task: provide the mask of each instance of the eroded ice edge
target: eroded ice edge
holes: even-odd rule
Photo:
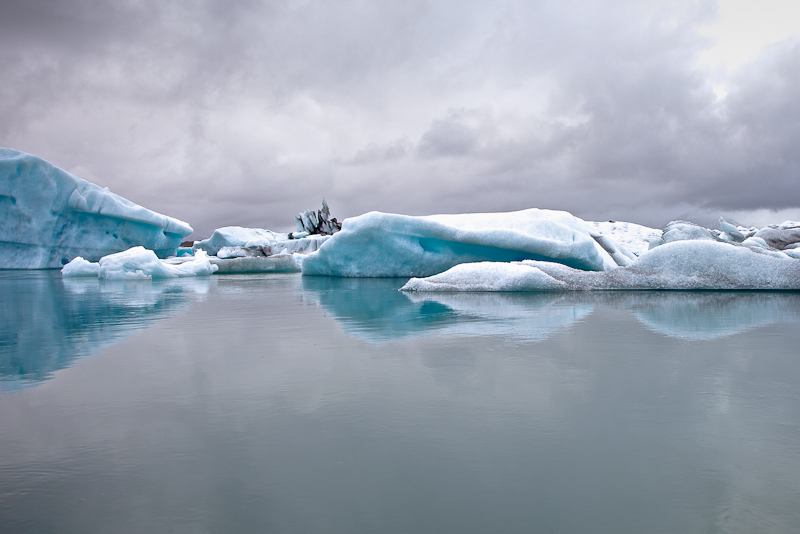
[[[38,157],[8,148],[0,148],[0,269],[28,269],[59,268],[78,256],[94,262],[104,256],[138,246],[152,250],[160,259],[174,254],[184,237],[192,233],[192,228],[182,221],[154,212],[71,174]]]

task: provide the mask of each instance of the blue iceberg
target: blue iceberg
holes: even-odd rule
[[[161,259],[174,254],[183,239],[194,231],[188,224],[147,209],[71,174],[35,156],[7,148],[0,148],[0,269],[21,269],[61,268],[78,256],[95,262],[104,256],[138,246],[153,250]]]
[[[619,243],[591,230],[585,222],[564,211],[530,209],[516,212],[424,216],[420,217],[374,212],[344,220],[342,230],[332,236],[316,251],[302,258],[303,275],[322,275],[346,277],[420,277],[440,273],[458,264],[483,261],[504,262],[535,260],[554,262],[582,270],[603,271],[630,263],[636,257]]]

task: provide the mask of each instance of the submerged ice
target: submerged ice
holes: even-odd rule
[[[192,232],[192,228],[186,223],[149,210],[73,175],[35,156],[7,148],[0,148],[0,268],[22,269],[59,268],[78,256],[94,262],[104,256],[137,246],[143,246],[163,258],[175,253],[182,239]]]

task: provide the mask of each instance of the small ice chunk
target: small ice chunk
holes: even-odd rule
[[[721,216],[719,220],[720,230],[730,239],[725,239],[733,242],[737,242],[741,243],[745,240],[745,236],[741,233],[737,227],[725,221]]]
[[[95,262],[90,262],[79,256],[71,261],[61,269],[62,277],[97,277],[99,270],[99,264]]]
[[[160,260],[153,251],[140,247],[134,247],[125,251],[105,256],[96,263],[88,262],[78,257],[62,269],[62,277],[93,276],[108,280],[159,279],[209,275],[217,271],[218,267],[210,263],[208,256],[204,251],[199,251],[192,257],[173,258],[166,260]]]

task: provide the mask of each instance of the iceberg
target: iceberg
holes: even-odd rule
[[[476,263],[459,265],[439,274],[425,278],[412,278],[402,287],[401,291],[541,291],[564,290],[639,290],[643,289],[714,290],[800,290],[800,261],[784,253],[767,248],[757,241],[749,247],[747,241],[737,245],[703,239],[690,238],[661,245],[643,254],[628,266],[600,272],[585,271],[552,262],[528,261],[505,263]]]
[[[250,256],[230,257],[225,259],[212,257],[209,261],[217,268],[216,274],[233,274],[256,273],[285,273],[300,272],[300,260],[299,255],[285,253],[268,256]]]
[[[158,257],[164,258],[175,253],[183,238],[192,233],[192,228],[184,222],[156,213],[73,175],[35,156],[7,148],[0,148],[0,268],[18,269],[61,268],[79,255],[93,262],[105,256],[139,245],[153,250]]]
[[[175,263],[160,260],[152,250],[148,250],[142,247],[134,247],[125,251],[105,256],[96,263],[89,262],[81,257],[76,258],[62,268],[62,277],[66,278],[91,276],[107,280],[145,280],[200,276],[207,276],[217,271],[218,267],[212,264],[204,251],[199,251],[192,257],[176,259]]]
[[[504,262],[531,260],[554,262],[580,270],[603,271],[629,264],[636,256],[617,241],[592,230],[585,222],[564,211],[541,210],[536,208],[515,212],[424,216],[420,217],[374,212],[345,220],[341,229],[320,246],[318,250],[303,257],[302,274],[345,277],[421,277],[440,273],[458,264],[483,261]]]
[[[303,233],[302,237],[294,238],[296,234],[280,233],[258,228],[248,228],[236,226],[230,226],[214,230],[212,236],[206,240],[196,241],[191,249],[195,251],[201,250],[221,258],[230,258],[254,256],[269,256],[279,254],[291,254],[295,253],[304,254],[316,251],[331,235],[310,235]]]

